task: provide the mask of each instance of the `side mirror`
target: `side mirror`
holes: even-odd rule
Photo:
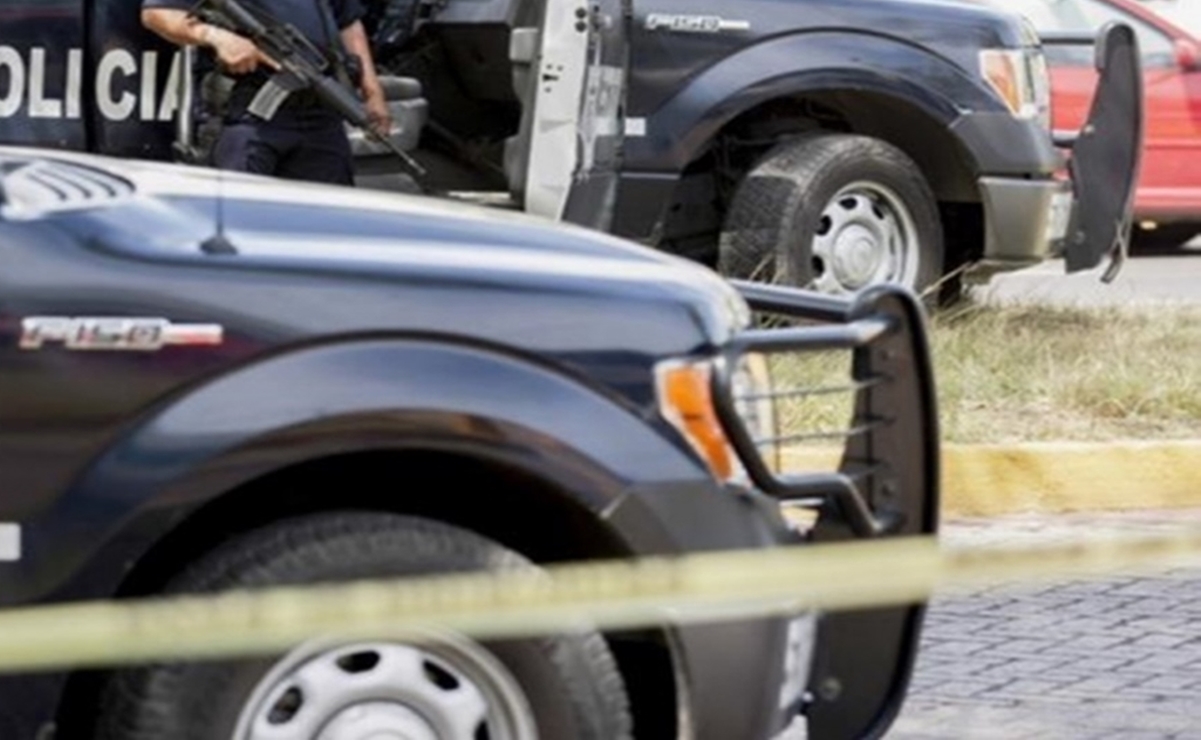
[[[1175,58],[1178,65],[1184,72],[1193,72],[1201,70],[1201,46],[1197,42],[1190,39],[1177,39],[1174,45]]]

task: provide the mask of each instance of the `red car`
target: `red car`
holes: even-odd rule
[[[1135,243],[1179,246],[1201,231],[1201,39],[1154,10],[1155,5],[1137,0],[991,0],[995,6],[1025,14],[1040,33],[1093,33],[1110,21],[1120,21],[1134,27],[1140,42],[1146,78],[1146,134],[1142,172],[1136,195]],[[1056,129],[1078,130],[1085,121],[1096,84],[1092,47],[1048,45],[1045,51],[1052,70],[1053,118]]]

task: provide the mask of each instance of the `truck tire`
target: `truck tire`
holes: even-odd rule
[[[1201,231],[1201,224],[1192,223],[1190,224],[1170,224],[1162,225],[1153,230],[1146,230],[1136,227],[1132,230],[1131,243],[1131,249],[1148,252],[1171,251],[1182,251]]]
[[[738,186],[727,214],[719,248],[719,271],[728,277],[803,287],[830,294],[851,294],[870,284],[885,282],[899,283],[919,293],[937,282],[943,269],[943,237],[936,200],[919,167],[905,154],[886,142],[859,135],[821,134],[780,143],[755,165]]]
[[[457,740],[516,740],[528,737],[600,740],[632,738],[632,721],[623,682],[606,642],[594,631],[578,634],[480,644],[461,636],[409,644],[384,640],[307,644],[279,659],[179,663],[135,668],[111,674],[101,692],[97,735],[105,740],[246,740],[266,736],[252,730],[270,726],[272,736],[299,740],[369,737],[390,728],[400,736]],[[426,520],[390,514],[343,513],[308,516],[278,523],[229,542],[199,560],[168,585],[167,593],[209,592],[235,588],[473,570],[535,567],[518,555],[468,531]]]

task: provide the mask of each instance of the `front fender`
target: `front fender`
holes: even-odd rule
[[[675,484],[706,479],[699,463],[618,401],[554,369],[486,349],[427,340],[377,339],[311,347],[271,358],[206,383],[140,421],[93,462],[65,493],[26,526],[27,551],[21,578],[0,578],[0,603],[17,603],[43,597],[70,598],[104,595],[132,560],[197,506],[257,477],[315,457],[356,451],[421,447],[475,452],[499,457],[559,485],[598,514],[614,504],[632,484]]]
[[[689,79],[686,85],[653,110],[632,109],[629,116],[646,118],[645,137],[626,137],[626,167],[643,172],[680,172],[696,158],[725,124],[746,111],[771,100],[814,91],[860,90],[886,94],[908,101],[947,126],[965,110],[1000,110],[1000,102],[985,90],[981,82],[952,61],[896,39],[862,33],[827,31],[802,33],[774,37],[736,52]],[[654,70],[634,70],[633,86],[639,86],[639,75],[654,76]]]

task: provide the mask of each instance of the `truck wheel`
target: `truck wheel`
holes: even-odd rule
[[[743,179],[734,196],[720,241],[718,270],[726,276],[802,287],[830,294],[848,294],[874,283],[896,282],[919,292],[938,281],[943,266],[943,243],[937,203],[921,171],[903,152],[880,140],[856,135],[820,135],[782,143],[768,153]]]
[[[1153,230],[1145,230],[1137,227],[1132,230],[1131,245],[1132,250],[1152,251],[1173,250],[1181,250],[1201,232],[1201,224],[1167,224]]]
[[[158,665],[112,673],[102,691],[98,735],[106,740],[359,740],[376,737],[419,738],[426,740],[522,740],[535,737],[603,740],[632,738],[632,722],[622,679],[605,641],[595,631],[572,635],[478,643],[461,636],[411,644],[378,640],[335,644],[317,642],[301,646],[280,659]],[[345,513],[304,517],[268,527],[226,544],[197,562],[168,586],[169,593],[203,592],[274,585],[471,570],[535,567],[520,556],[470,532],[422,519],[383,514]]]

